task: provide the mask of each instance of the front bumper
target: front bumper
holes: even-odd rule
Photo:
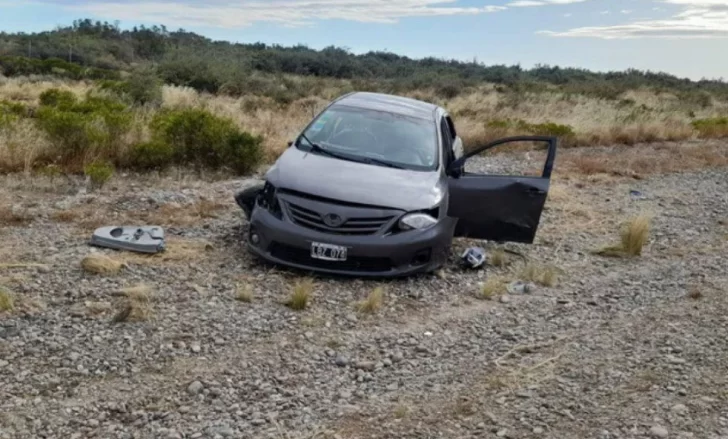
[[[270,262],[309,271],[349,276],[378,277],[398,277],[433,271],[447,262],[455,224],[454,219],[446,218],[431,228],[421,231],[410,231],[387,236],[375,235],[339,235],[320,232],[277,218],[263,208],[254,208],[246,238],[247,246],[253,253]],[[348,247],[347,261],[326,261],[310,258],[311,241]],[[257,243],[253,243],[250,238],[254,232],[258,236]]]

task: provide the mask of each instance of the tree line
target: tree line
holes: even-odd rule
[[[362,54],[354,54],[342,47],[331,46],[318,50],[301,45],[287,47],[260,43],[235,43],[213,40],[183,29],[170,30],[163,26],[120,28],[118,21],[112,23],[86,19],[76,20],[69,26],[36,33],[0,33],[0,68],[5,76],[45,73],[67,74],[72,77],[113,78],[115,72],[153,66],[160,79],[172,84],[190,86],[207,92],[226,92],[247,91],[239,84],[247,84],[252,75],[261,73],[274,75],[287,74],[357,80],[387,84],[392,91],[432,88],[448,98],[473,85],[488,82],[519,90],[557,89],[565,92],[589,94],[613,100],[626,90],[644,87],[687,94],[708,93],[720,99],[728,99],[728,84],[721,79],[693,81],[665,73],[632,69],[602,73],[581,69],[542,65],[527,70],[518,65],[485,65],[481,63],[435,58],[414,59],[385,51],[372,51]]]

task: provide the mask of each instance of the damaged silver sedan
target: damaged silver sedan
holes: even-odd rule
[[[557,146],[557,138],[541,136],[509,137],[478,147],[465,154],[452,119],[444,108],[414,99],[375,93],[355,92],[341,97],[331,103],[308,124],[266,174],[264,186],[242,191],[236,195],[236,201],[248,216],[247,245],[253,253],[270,262],[311,271],[350,275],[387,277],[434,271],[447,262],[453,237],[465,237],[503,242],[533,243],[547,195]],[[473,174],[466,171],[464,166],[468,159],[497,146],[520,141],[543,142],[547,147],[547,156],[542,175],[535,177]]]

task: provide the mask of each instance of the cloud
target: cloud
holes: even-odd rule
[[[459,6],[458,0],[208,0],[204,2],[195,0],[95,0],[55,0],[66,8],[100,17],[151,22],[162,22],[171,26],[207,26],[228,28],[245,27],[257,22],[275,23],[290,26],[308,25],[318,20],[335,19],[361,22],[394,23],[402,18],[415,17],[463,15],[473,15],[496,12],[507,8],[503,6],[488,5],[482,6]]]
[[[585,2],[589,0],[516,0],[506,4],[506,6],[511,7],[532,7],[537,6],[558,5],[562,5]]]
[[[608,39],[652,38],[728,38],[728,3],[724,0],[661,0],[662,3],[681,6],[681,10],[670,18],[666,19],[641,20],[619,25],[583,27],[575,28],[560,32],[550,31],[540,31],[539,33],[557,37],[586,37]]]

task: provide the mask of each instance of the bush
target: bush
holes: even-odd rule
[[[100,188],[114,175],[114,166],[107,162],[94,162],[84,166],[84,174],[90,179],[91,183],[94,188]]]
[[[0,101],[0,130],[9,128],[21,118],[28,114],[28,110],[24,105],[7,101]]]
[[[160,163],[159,158],[168,152],[159,145],[167,145],[171,150],[172,162],[179,164],[194,164],[198,172],[203,168],[216,168],[227,167],[239,174],[247,174],[262,160],[262,138],[240,131],[230,119],[220,118],[202,109],[186,109],[184,110],[170,110],[158,113],[151,124],[154,139],[152,145],[140,146],[139,154],[145,154],[154,163]]]
[[[55,88],[44,91],[39,97],[41,105],[68,108],[74,105],[77,100],[75,95],[71,91],[56,89]]]
[[[162,93],[161,82],[154,72],[148,69],[144,69],[133,73],[126,81],[119,81],[109,80],[100,82],[99,87],[102,90],[109,91],[130,104],[135,105],[146,105],[159,106],[162,102]]]
[[[698,132],[700,137],[707,138],[715,138],[728,137],[728,117],[722,117],[718,118],[698,119],[692,122],[693,128]]]
[[[129,166],[135,168],[143,170],[161,169],[167,166],[174,158],[174,151],[171,145],[163,142],[148,142],[135,145],[131,152],[129,162]]]
[[[132,116],[126,105],[108,97],[88,96],[83,101],[79,101],[69,92],[52,89],[41,94],[41,106],[37,113],[38,126],[44,131],[57,150],[60,160],[65,164],[79,163],[84,161],[88,154],[92,152],[103,158],[113,159],[120,148],[123,137],[131,128]]]

